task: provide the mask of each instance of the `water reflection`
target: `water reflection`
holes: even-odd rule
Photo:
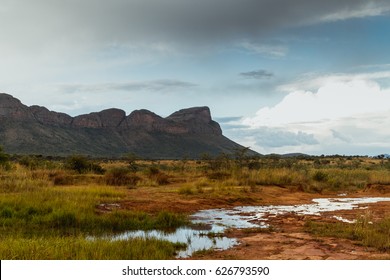
[[[212,230],[197,230],[189,228],[180,228],[175,231],[171,233],[160,231],[155,230],[149,231],[129,231],[115,236],[112,240],[125,240],[133,238],[145,238],[143,239],[153,238],[162,240],[166,240],[172,242],[178,242],[187,244],[187,248],[178,252],[177,254],[177,258],[185,258],[191,256],[194,252],[202,250],[214,249],[219,250],[225,250],[229,248],[238,244],[237,240],[233,238],[229,238],[217,235],[217,232],[213,232]]]

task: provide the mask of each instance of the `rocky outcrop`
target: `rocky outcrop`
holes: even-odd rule
[[[64,113],[59,113],[51,111],[50,111],[46,108],[41,106],[33,105],[35,106],[30,106],[29,108],[36,120],[42,124],[53,125],[69,125],[72,123],[73,119],[72,117]]]
[[[222,131],[218,123],[212,120],[210,110],[208,107],[193,107],[195,108],[183,109],[178,111],[170,115],[166,120],[171,120],[177,123],[185,124],[188,128],[189,132],[193,133],[208,134],[222,135]]]
[[[66,114],[51,111],[44,107],[35,105],[29,107],[23,104],[17,99],[7,94],[0,94],[0,145],[3,145],[7,152],[21,154],[67,155],[72,154],[84,154],[99,157],[119,157],[129,152],[134,153],[142,157],[153,158],[168,158],[197,157],[203,153],[215,154],[232,152],[241,146],[223,136],[219,124],[213,121],[208,107],[197,107],[180,110],[172,114],[168,118],[163,118],[147,110],[135,110],[127,116],[123,110],[113,108],[97,112],[72,117]]]
[[[142,110],[136,110],[129,114],[126,118],[122,125],[123,128],[132,129],[142,129],[148,131],[156,130],[160,128],[159,127],[163,126],[164,120],[163,118],[150,111],[144,109]]]
[[[183,109],[176,112],[167,117],[167,119],[181,122],[186,121],[191,121],[195,120],[199,122],[208,123],[212,121],[210,110],[208,107],[192,107],[194,108]]]
[[[27,120],[33,118],[33,117],[28,107],[20,102],[21,101],[9,95],[1,92],[0,97],[0,117],[4,117],[17,119],[18,120]]]
[[[96,112],[77,116],[73,119],[72,125],[76,127],[94,128],[115,127],[119,126],[126,116],[125,112],[122,110],[113,108],[111,109],[107,109],[100,112]]]

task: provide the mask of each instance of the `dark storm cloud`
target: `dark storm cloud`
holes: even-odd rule
[[[270,78],[274,76],[274,74],[268,71],[264,70],[255,70],[257,71],[243,72],[239,74],[239,75],[246,78],[259,79],[261,79]]]
[[[38,44],[47,44],[54,40],[60,40],[59,43],[69,41],[81,43],[90,42],[97,43],[114,42],[119,43],[173,41],[180,43],[195,43],[202,44],[206,42],[233,39],[243,39],[254,35],[265,34],[281,29],[327,21],[335,21],[350,18],[378,15],[386,13],[390,10],[390,2],[383,0],[320,0],[316,1],[310,0],[187,0],[80,0],[34,0],[30,1],[14,0],[4,0],[0,9],[0,23],[2,27],[1,34],[4,41],[15,38],[29,42],[34,42]]]

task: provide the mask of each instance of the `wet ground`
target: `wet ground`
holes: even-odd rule
[[[284,259],[347,259],[386,258],[385,254],[377,254],[371,250],[359,248],[350,241],[331,238],[322,238],[314,237],[303,231],[303,227],[306,220],[331,220],[346,223],[354,223],[355,219],[350,218],[359,216],[358,212],[385,207],[390,207],[390,197],[359,197],[355,198],[343,197],[336,197],[332,198],[314,198],[311,203],[290,205],[242,206],[226,208],[201,210],[190,216],[193,222],[199,228],[180,228],[173,232],[149,231],[130,231],[117,235],[112,239],[149,238],[154,238],[187,244],[187,249],[178,252],[177,257],[182,258],[192,257],[207,258]],[[198,251],[205,251],[199,255]]]
[[[314,220],[336,222],[352,222],[360,215],[366,215],[368,211],[373,221],[381,219],[390,213],[390,202],[368,203],[371,201],[361,201],[348,207],[342,202],[354,198],[381,197],[390,198],[390,186],[370,186],[363,190],[353,194],[343,193],[314,194],[290,190],[286,188],[271,186],[262,187],[256,192],[229,195],[228,193],[218,194],[205,192],[201,194],[181,195],[177,192],[176,185],[165,188],[142,188],[129,190],[129,199],[120,205],[120,208],[156,213],[163,210],[190,214],[202,224],[213,224],[207,228],[202,227],[200,232],[184,230],[179,240],[193,240],[196,244],[189,243],[189,250],[179,252],[178,257],[186,257],[192,255],[190,259],[390,259],[390,255],[360,246],[349,240],[333,238],[317,237],[305,232],[304,224],[308,220]],[[173,241],[171,233],[167,235],[158,231],[145,234]],[[204,214],[214,212],[224,213],[229,216],[215,216],[213,221],[208,221]],[[319,209],[326,208],[330,201],[336,208],[324,211],[310,212],[313,207]],[[205,243],[213,246],[196,245],[199,238]],[[191,254],[200,248],[209,249],[201,253]],[[247,213],[240,213],[239,208],[248,209]],[[241,224],[233,226],[229,225],[232,221]],[[247,225],[255,228],[250,230],[246,229]],[[261,209],[271,210],[266,214]],[[135,236],[146,233],[135,232]],[[218,233],[225,231],[223,237]],[[274,211],[280,211],[277,216]],[[128,238],[132,233],[126,233]],[[331,202],[328,198],[336,199]],[[228,215],[226,211],[233,211]],[[336,207],[337,203],[342,204]]]
[[[320,221],[337,222],[334,216],[341,215],[345,219],[351,220],[360,215],[365,215],[369,214],[373,221],[382,218],[384,213],[390,213],[390,202],[378,202],[380,203],[365,205],[359,209],[347,210],[323,213],[321,216],[313,215],[299,215],[292,213],[287,213],[269,218],[269,223],[273,229],[269,231],[263,230],[255,231],[257,230],[250,231],[239,229],[229,231],[227,236],[239,240],[240,244],[225,251],[209,251],[201,254],[197,254],[191,259],[243,259],[247,260],[254,259],[287,260],[289,259],[298,260],[339,260],[390,259],[390,254],[378,251],[372,248],[361,246],[351,240],[328,237],[317,237],[305,232],[304,225],[307,220]]]

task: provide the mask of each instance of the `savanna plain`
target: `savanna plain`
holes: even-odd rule
[[[108,238],[124,232],[157,230],[168,233],[183,227],[194,228],[206,226],[192,221],[193,214],[206,209],[229,209],[242,206],[297,205],[312,203],[312,199],[345,197],[350,198],[377,197],[390,198],[390,160],[384,158],[333,156],[308,156],[284,157],[276,155],[256,157],[248,156],[245,150],[213,157],[206,154],[197,160],[142,160],[131,154],[117,160],[94,159],[79,155],[60,158],[37,156],[11,156],[0,150],[0,259],[155,259],[176,259],[178,251],[182,250],[189,244],[164,240],[153,237],[137,237],[126,239]],[[267,216],[267,227],[239,228],[227,228],[221,235],[238,240],[236,244],[224,250],[206,249],[196,251],[186,258],[195,259],[390,259],[390,202],[383,201],[347,210],[329,212],[319,215],[298,215],[292,212]],[[261,223],[253,219],[253,225]],[[342,215],[344,220],[334,218]]]

